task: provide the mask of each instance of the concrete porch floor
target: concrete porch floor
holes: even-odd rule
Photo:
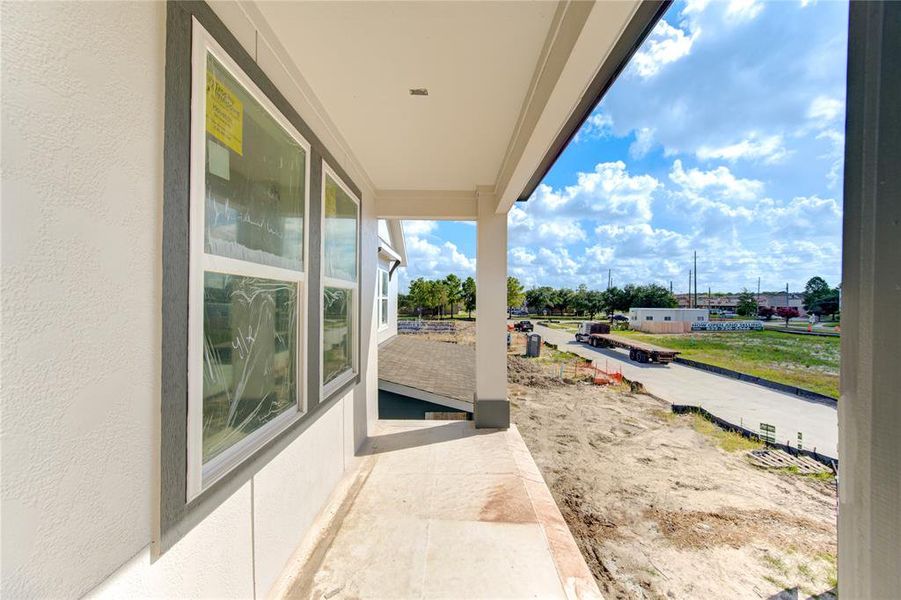
[[[358,473],[341,496],[324,513],[332,516],[305,544],[305,549],[288,568],[277,591],[280,598],[601,598],[600,592],[535,463],[517,430],[476,430],[470,421],[379,421],[375,436],[367,443]]]

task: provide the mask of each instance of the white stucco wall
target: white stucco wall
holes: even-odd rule
[[[389,278],[388,301],[388,324],[383,328],[378,328],[379,322],[377,321],[377,338],[379,345],[397,334],[397,313],[398,291],[399,269]],[[390,272],[391,263],[383,258],[378,261],[379,267]],[[374,316],[376,320],[378,319],[378,306],[376,306]],[[376,289],[376,293],[378,293],[378,279],[375,283]]]
[[[376,233],[369,187],[340,149],[333,150],[343,167],[363,186],[361,383],[161,558],[151,564],[149,546],[156,528],[159,446],[165,3],[11,3],[0,3],[2,34],[2,418],[2,597],[74,598],[89,593],[112,597],[264,597],[346,468],[354,467],[353,455],[376,415],[373,303]],[[338,148],[330,129],[310,105],[297,77],[288,74],[262,34],[257,61],[327,145]],[[254,26],[238,6],[218,3],[214,8],[250,52],[255,45]]]

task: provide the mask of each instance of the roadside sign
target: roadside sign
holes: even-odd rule
[[[774,444],[776,443],[775,426],[770,424],[764,423],[760,424],[761,437],[765,443]]]
[[[797,437],[797,444],[798,450],[802,450],[803,448],[803,439],[802,432],[798,432]]]

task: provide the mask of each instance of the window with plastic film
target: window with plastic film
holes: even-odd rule
[[[322,347],[321,364],[323,396],[327,396],[353,378],[357,372],[357,348],[359,327],[356,318],[359,299],[358,229],[359,225],[359,202],[341,180],[327,165],[323,164],[322,227],[322,326],[321,333]]]
[[[304,374],[306,237],[305,233],[308,202],[309,144],[269,100],[211,38],[205,37],[195,42],[192,77],[191,257],[189,315],[188,500],[192,499],[306,412]]]

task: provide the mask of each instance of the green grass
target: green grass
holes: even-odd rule
[[[652,335],[633,331],[621,332],[647,342],[679,351],[681,357],[710,364],[817,392],[838,399],[840,343],[840,338],[795,335],[781,332],[764,330],[748,332],[710,332],[686,334],[664,334]]]
[[[710,421],[700,414],[694,414],[692,425],[696,431],[710,438],[725,451],[730,452],[748,451],[762,448],[763,444],[745,437],[737,433],[725,430]]]

